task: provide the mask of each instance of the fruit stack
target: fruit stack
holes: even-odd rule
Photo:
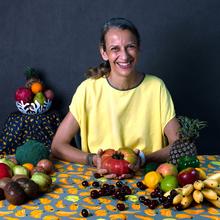
[[[54,169],[53,163],[47,159],[43,159],[38,162],[36,166],[30,163],[19,165],[14,158],[1,158],[0,161],[0,200],[6,199],[10,203],[14,205],[22,205],[30,200],[38,198],[41,194],[49,191],[52,183],[52,180],[50,175]]]
[[[164,208],[168,208],[174,206],[178,210],[182,210],[187,208],[194,203],[195,204],[199,204],[206,200],[215,206],[215,207],[220,208],[220,173],[217,173],[207,176],[204,170],[198,165],[200,164],[194,162],[195,167],[190,167],[184,166],[182,170],[178,170],[177,166],[170,163],[164,163],[160,164],[157,168],[146,173],[142,182],[153,191],[150,194],[152,199],[158,198],[160,202],[161,201]],[[193,157],[188,156],[184,156],[181,161],[192,161]],[[195,156],[194,160],[195,162],[197,158]]]
[[[16,105],[19,111],[20,111],[25,114],[33,115],[34,114],[40,114],[46,112],[50,107],[52,103],[52,101],[54,97],[54,92],[50,89],[48,89],[40,79],[39,74],[32,68],[28,68],[26,72],[25,71],[26,78],[26,82],[24,86],[19,87],[16,91],[15,95]]]

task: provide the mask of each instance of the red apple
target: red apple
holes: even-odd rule
[[[197,180],[199,179],[199,174],[195,168],[189,167],[185,169],[178,173],[178,177],[177,175],[179,185],[182,187],[187,184],[192,184]]]
[[[156,170],[158,172],[162,175],[162,177],[168,176],[169,175],[173,176],[177,176],[178,172],[177,167],[174,165],[170,163],[164,163],[160,164]]]
[[[9,166],[4,163],[0,163],[0,179],[6,177],[7,177],[11,178],[12,176],[12,171]]]

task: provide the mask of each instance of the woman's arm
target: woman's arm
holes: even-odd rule
[[[51,149],[54,156],[62,160],[79,163],[85,164],[87,161],[87,157],[88,153],[83,152],[70,144],[72,140],[79,130],[79,126],[78,123],[72,114],[69,112],[63,120],[60,125],[53,139]]]
[[[175,118],[174,118],[170,120],[165,127],[164,132],[168,140],[168,146],[165,147],[160,150],[159,150],[148,155],[146,155],[146,161],[149,162],[166,162],[169,158],[169,154],[171,147],[171,146],[175,141],[179,139],[179,135],[178,131],[180,126],[178,120]]]

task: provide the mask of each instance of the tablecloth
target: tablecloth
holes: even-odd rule
[[[142,174],[136,176],[132,179],[123,180],[123,182],[131,187],[134,191],[133,195],[124,202],[128,208],[124,211],[119,211],[116,207],[118,200],[113,199],[109,196],[93,199],[90,196],[90,191],[95,188],[92,186],[92,182],[96,180],[102,184],[105,183],[111,183],[115,184],[116,180],[108,180],[104,178],[98,179],[94,178],[95,169],[84,165],[55,160],[56,172],[52,174],[53,183],[50,192],[46,193],[39,198],[20,206],[16,206],[9,204],[6,200],[0,201],[0,218],[9,220],[28,219],[28,220],[33,219],[54,220],[61,219],[86,219],[82,217],[80,213],[83,208],[89,210],[90,214],[87,219],[94,219],[98,220],[111,219],[127,219],[131,220],[138,219],[152,220],[154,219],[161,220],[190,219],[195,219],[202,220],[213,219],[215,220],[220,219],[220,210],[216,208],[209,203],[203,203],[189,208],[182,211],[178,211],[173,208],[165,209],[160,204],[156,209],[152,210],[138,201],[139,196],[149,194],[150,190],[139,190],[136,185],[137,181],[143,180]],[[220,172],[220,155],[203,155],[198,157],[202,166],[208,175],[216,172]],[[89,181],[89,187],[84,187],[81,182],[85,180]]]

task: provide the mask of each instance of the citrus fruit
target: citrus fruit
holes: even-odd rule
[[[167,176],[166,175],[160,183],[160,187],[162,191],[166,192],[170,190],[174,189],[178,187],[178,181],[176,176],[168,175]]]
[[[34,94],[38,94],[37,93],[42,91],[43,90],[43,86],[41,82],[35,82],[34,83],[33,82],[31,86],[31,90]]]
[[[21,165],[26,168],[31,172],[33,170],[34,166],[33,164],[29,163],[24,163],[26,164]]]
[[[147,187],[153,189],[155,189],[158,185],[162,179],[162,177],[158,172],[154,171],[151,171],[147,173],[144,177],[144,182]]]

